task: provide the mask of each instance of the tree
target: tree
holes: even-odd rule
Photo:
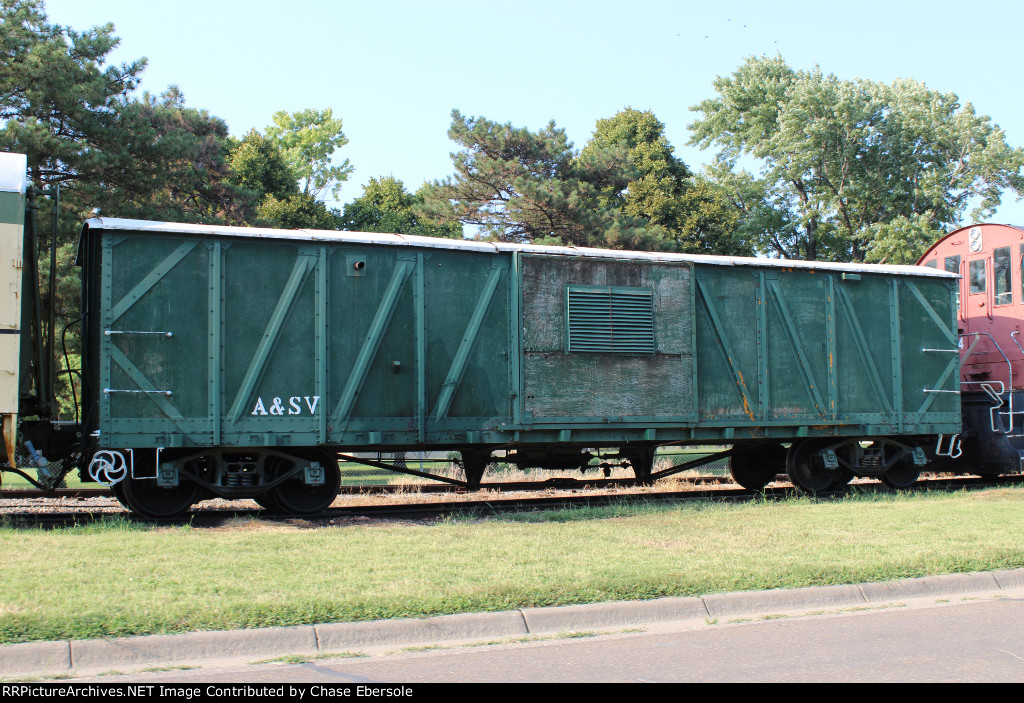
[[[321,110],[307,109],[290,114],[285,111],[278,111],[272,117],[274,124],[266,128],[267,136],[278,141],[286,158],[302,185],[302,192],[315,198],[327,189],[336,199],[343,184],[354,170],[347,159],[339,166],[332,166],[333,153],[349,142],[342,131],[342,120],[333,118],[332,109]]]
[[[317,200],[307,193],[297,192],[284,198],[278,198],[272,195],[267,195],[259,205],[255,224],[262,226],[286,229],[304,229],[339,230],[343,225],[339,211],[332,209],[328,209],[323,202]]]
[[[254,203],[245,191],[232,183],[228,157],[231,144],[226,123],[203,110],[187,107],[183,96],[175,85],[157,97],[145,92],[140,99],[126,100],[117,116],[117,128],[124,135],[123,142],[109,145],[107,152],[111,162],[128,165],[122,173],[101,173],[79,185],[79,199],[92,204],[100,214],[143,219],[200,222],[218,224],[246,224],[251,217]]]
[[[277,142],[253,129],[232,148],[229,158],[231,182],[245,191],[255,204],[255,211],[249,218],[249,224],[286,229],[299,229],[303,228],[336,230],[342,227],[340,215],[335,209],[328,209],[324,203],[315,199],[313,195],[299,190],[296,173]]]
[[[552,122],[537,132],[490,121],[484,118],[466,117],[454,109],[449,137],[464,148],[451,156],[457,173],[441,181],[428,184],[421,190],[425,202],[418,212],[441,224],[461,223],[479,227],[483,236],[503,241],[651,249],[661,236],[660,229],[650,227],[646,220],[625,216],[602,200],[602,195],[624,189],[634,175],[625,147],[602,148],[577,156],[563,131]]]
[[[371,178],[364,188],[363,195],[346,205],[343,212],[343,228],[350,231],[383,232],[452,238],[462,238],[462,228],[459,222],[453,221],[443,224],[430,221],[427,217],[417,214],[417,209],[423,206],[424,196],[420,193],[412,194],[406,191],[401,180],[389,176],[378,179]]]
[[[278,144],[252,128],[240,142],[232,148],[229,158],[231,181],[238,186],[252,192],[260,199],[267,195],[283,198],[298,192],[297,176],[285,158]]]
[[[694,176],[685,164],[675,157],[673,148],[664,134],[665,125],[651,112],[626,108],[611,118],[598,120],[594,134],[581,153],[581,157],[617,148],[625,150],[635,175],[623,188],[602,193],[601,202],[632,218],[641,218],[664,230],[663,239],[656,248],[663,250],[724,255],[752,255],[752,247],[736,236],[737,214],[721,191],[705,179]]]
[[[611,118],[598,120],[593,136],[581,153],[585,155],[618,147],[624,148],[632,165],[636,170],[636,178],[629,183],[626,189],[603,194],[608,203],[632,215],[644,217],[652,222],[672,226],[676,220],[676,201],[686,187],[686,179],[692,175],[686,165],[675,157],[673,148],[664,135],[664,125],[649,111],[643,112],[627,107]]]
[[[146,59],[104,67],[108,55],[119,43],[110,23],[81,32],[47,22],[42,0],[1,0],[0,5],[0,111],[0,149],[27,153],[33,182],[47,185],[92,180],[98,175],[115,175],[126,166],[110,159],[109,147],[125,140],[117,131],[118,118],[129,93],[137,87]]]
[[[1024,195],[1024,150],[1009,148],[1002,130],[952,93],[939,93],[914,80],[900,79],[889,85],[860,80],[843,80],[819,70],[795,71],[780,58],[750,57],[729,77],[715,79],[716,97],[691,108],[703,115],[691,125],[693,143],[705,148],[716,144],[721,150],[706,176],[728,193],[760,251],[790,258],[865,261],[914,262],[928,242],[959,223],[970,203],[979,202],[970,215],[978,219],[992,214],[1006,188]],[[741,158],[760,161],[760,177],[736,168]]]

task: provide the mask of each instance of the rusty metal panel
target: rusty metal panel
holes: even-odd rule
[[[692,357],[689,300],[690,264],[677,264],[529,255],[523,257],[522,307],[523,323],[523,420],[568,425],[606,421],[669,422],[692,417]],[[640,293],[649,292],[653,306],[654,353],[649,353],[641,346],[633,353],[610,350],[594,353],[568,351],[569,291],[590,289]]]
[[[758,436],[771,426],[785,426],[855,435],[934,433],[956,431],[958,422],[956,332],[953,281],[850,272],[700,267],[695,271],[698,397],[700,423],[751,428],[735,436]]]

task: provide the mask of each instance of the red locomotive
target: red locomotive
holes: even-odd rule
[[[963,423],[963,435],[938,448],[936,452],[956,460],[979,474],[1019,473],[1024,455],[1024,340],[1022,336],[1024,321],[1024,226],[976,224],[955,230],[938,241],[921,258],[918,264],[960,274],[958,319]]]

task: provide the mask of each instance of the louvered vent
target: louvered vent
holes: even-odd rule
[[[640,288],[569,286],[567,291],[568,297],[568,353],[587,353],[637,355],[655,354],[653,314],[653,295],[651,290]]]

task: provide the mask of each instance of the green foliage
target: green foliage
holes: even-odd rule
[[[0,49],[5,57],[0,69],[0,149],[27,154],[33,183],[45,186],[62,185],[63,220],[70,224],[61,234],[64,241],[77,236],[77,224],[90,212],[131,217],[217,222],[241,221],[246,205],[226,183],[226,124],[203,111],[186,107],[180,91],[173,86],[157,98],[145,93],[140,99],[133,98],[146,59],[108,66],[108,56],[119,43],[110,23],[82,32],[48,22],[40,0],[2,0],[0,7]]]
[[[286,160],[276,141],[272,140],[253,129],[231,151],[229,161],[232,182],[241,187],[252,191],[260,198],[268,195],[278,198],[286,198],[290,195],[298,192],[296,175]]]
[[[335,230],[341,229],[342,219],[336,210],[327,208],[324,203],[315,199],[312,195],[302,192],[297,192],[284,198],[278,198],[272,195],[266,196],[258,207],[256,224],[264,226],[286,229],[312,229]]]
[[[865,257],[868,262],[915,265],[924,252],[945,233],[935,230],[935,225],[924,215],[916,214],[909,217],[901,215],[886,223],[873,223],[867,227],[868,250]]]
[[[286,229],[315,229],[338,230],[342,225],[340,214],[335,210],[329,208],[310,193],[299,190],[296,170],[288,160],[278,140],[266,137],[253,128],[230,152],[231,181],[239,187],[245,189],[256,202],[255,211],[247,224]]]
[[[129,93],[136,88],[146,60],[106,66],[108,54],[119,44],[110,23],[81,32],[48,23],[42,0],[1,0],[0,5],[0,50],[4,58],[0,65],[0,149],[27,154],[34,182],[49,184],[88,180],[99,174],[114,177],[123,164],[112,160],[108,152],[126,138],[118,133],[118,117]]]
[[[342,132],[342,120],[333,118],[332,109],[321,110],[307,109],[290,114],[285,111],[278,111],[273,116],[274,124],[266,128],[267,136],[277,141],[282,148],[285,158],[301,182],[303,193],[315,197],[327,189],[337,199],[343,182],[348,179],[353,169],[347,158],[340,166],[332,166],[332,158],[335,151],[349,142]]]
[[[577,154],[554,121],[537,132],[479,118],[466,118],[455,110],[449,136],[464,148],[453,156],[456,173],[443,181],[426,184],[422,190],[423,204],[414,210],[438,222],[448,224],[463,223],[480,228],[482,236],[505,241],[610,248],[743,255],[753,250],[734,235],[738,215],[721,190],[704,179],[695,178],[676,157],[664,134],[664,126],[652,113],[626,109],[612,118],[598,121],[592,140]]]
[[[1024,150],[1008,147],[1002,130],[952,93],[938,93],[913,80],[901,79],[889,85],[862,80],[843,80],[819,70],[795,71],[779,57],[750,57],[731,76],[717,78],[714,85],[719,95],[692,108],[703,116],[691,125],[694,135],[690,143],[721,148],[716,162],[707,170],[707,177],[724,191],[742,217],[742,228],[761,252],[785,257],[845,261],[915,261],[926,244],[959,223],[970,203],[979,202],[970,215],[977,219],[991,215],[1006,188],[1024,195]],[[753,157],[763,165],[758,177],[736,167],[739,159]]]
[[[479,227],[483,236],[503,241],[651,249],[663,234],[641,218],[629,218],[601,199],[626,187],[635,174],[624,147],[598,148],[577,157],[563,131],[552,122],[537,132],[479,118],[466,118],[455,109],[448,136],[464,148],[452,156],[456,173],[445,180],[428,184],[421,190],[425,204],[417,212],[447,226],[462,223]]]
[[[403,182],[393,177],[389,176],[378,179],[371,178],[364,188],[364,194],[343,208],[343,229],[351,231],[382,232],[452,238],[462,238],[462,226],[457,220],[444,223],[431,222],[428,217],[417,215],[417,209],[423,206],[424,198],[421,193],[412,194],[406,191]]]
[[[77,185],[76,199],[85,207],[92,205],[100,215],[159,220],[202,222],[216,224],[244,224],[251,218],[253,203],[244,191],[230,181],[228,129],[226,123],[203,110],[187,107],[183,96],[174,85],[157,98],[146,92],[139,98],[126,101],[118,114],[118,127],[123,133],[124,142],[107,153],[125,168],[125,172],[115,179],[108,179],[105,173],[97,174]]]
[[[611,118],[598,120],[594,134],[582,151],[581,156],[589,156],[602,150],[624,148],[637,175],[624,189],[603,194],[607,202],[633,216],[644,217],[654,223],[671,226],[676,222],[677,199],[686,187],[686,179],[692,175],[686,165],[674,157],[673,148],[664,135],[664,125],[650,111],[642,112],[628,107]]]
[[[678,197],[676,209],[676,222],[672,237],[683,252],[714,255],[753,256],[755,251],[751,238],[744,236],[739,226],[740,216],[729,200],[727,192],[703,176],[695,175],[688,179],[688,186]]]
[[[626,108],[611,118],[598,121],[593,137],[581,152],[581,159],[602,151],[624,148],[635,176],[621,189],[603,193],[601,201],[628,217],[642,219],[659,228],[664,240],[649,248],[670,251],[726,255],[753,255],[751,247],[736,236],[736,223],[739,218],[722,191],[703,178],[693,176],[685,164],[674,156],[674,149],[664,135],[664,125],[650,112]]]

